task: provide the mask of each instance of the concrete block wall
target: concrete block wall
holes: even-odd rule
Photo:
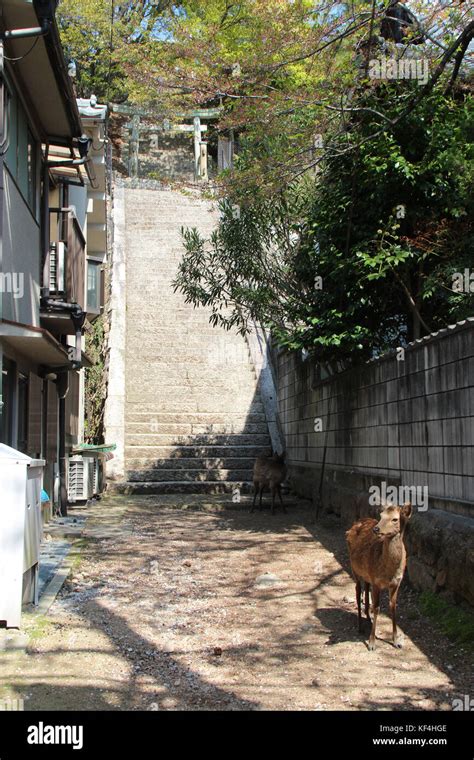
[[[322,509],[340,514],[346,526],[362,515],[375,511],[369,502],[369,487],[382,484],[426,488],[429,498],[427,510],[417,509],[406,540],[413,550],[410,578],[421,588],[448,591],[474,603],[474,581],[460,583],[468,568],[474,578],[474,424],[474,318],[409,345],[400,361],[395,353],[320,382],[317,377],[317,365],[310,360],[303,361],[299,354],[280,353],[277,364],[279,416],[285,436],[292,489],[309,498],[318,498],[325,447],[326,454],[322,485]],[[431,533],[438,535],[431,547],[421,537]]]

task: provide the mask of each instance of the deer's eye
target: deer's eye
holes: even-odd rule
[[[398,522],[398,518],[393,518],[392,521],[393,522],[395,523]]]

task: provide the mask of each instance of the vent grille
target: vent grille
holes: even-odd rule
[[[50,246],[49,268],[50,276],[50,291],[53,293],[64,293],[64,272],[65,250],[65,246],[64,242],[53,242]]]
[[[85,489],[85,462],[81,459],[75,460],[71,459],[69,462],[69,472],[68,495],[69,502],[74,502],[86,498],[84,495]]]

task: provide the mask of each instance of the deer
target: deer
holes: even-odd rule
[[[287,470],[285,463],[285,452],[281,454],[274,453],[270,456],[258,456],[255,462],[253,472],[254,495],[252,507],[250,512],[254,511],[257,494],[259,493],[259,509],[261,512],[262,506],[262,495],[265,488],[270,489],[272,497],[272,506],[271,511],[273,515],[275,511],[275,496],[278,492],[279,499],[283,512],[287,513],[283,503],[281,491],[281,485],[286,476]]]
[[[383,505],[379,520],[372,518],[365,518],[357,522],[346,532],[346,536],[353,576],[356,584],[356,597],[358,612],[358,627],[360,633],[362,624],[361,607],[362,582],[365,584],[365,615],[372,624],[368,647],[369,651],[375,650],[376,627],[380,606],[380,595],[382,590],[388,589],[392,624],[392,643],[397,648],[402,648],[402,643],[398,634],[396,620],[396,608],[399,589],[406,567],[407,556],[403,538],[406,526],[412,514],[412,505],[407,501],[403,506]],[[370,620],[369,603],[369,588],[372,592],[373,621]]]

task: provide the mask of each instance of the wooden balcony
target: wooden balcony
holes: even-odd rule
[[[49,289],[49,299],[69,303],[76,303],[85,311],[86,305],[85,279],[86,275],[86,242],[79,223],[72,208],[50,208],[50,248],[44,272],[48,273],[49,281],[42,284]],[[51,313],[43,310],[41,317],[43,323],[52,333],[74,334],[74,328],[68,312],[55,311]]]

